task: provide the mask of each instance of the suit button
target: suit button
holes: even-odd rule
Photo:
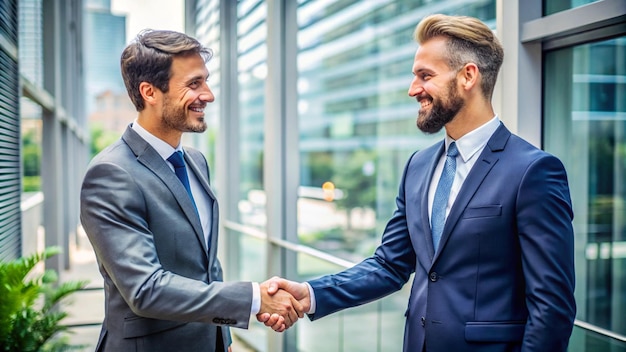
[[[435,282],[438,280],[438,274],[435,272],[431,272],[429,276],[430,280],[430,281]]]
[[[425,317],[422,316],[420,319],[421,320],[421,324],[424,328],[425,324]]]

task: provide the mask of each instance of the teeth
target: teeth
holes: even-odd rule
[[[204,108],[189,107],[191,108],[189,109],[195,112],[203,112]]]

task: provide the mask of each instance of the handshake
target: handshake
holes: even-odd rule
[[[282,332],[289,328],[300,318],[310,311],[311,305],[311,299],[308,284],[291,281],[277,277],[272,278],[260,284],[261,298],[261,307],[259,312],[256,317],[258,321],[278,332]]]

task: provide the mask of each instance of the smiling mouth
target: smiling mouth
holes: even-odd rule
[[[204,113],[204,107],[189,107],[190,110],[198,113]]]
[[[422,109],[430,107],[432,105],[432,101],[430,100],[424,99],[420,101],[419,102]]]

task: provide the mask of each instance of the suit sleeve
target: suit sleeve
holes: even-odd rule
[[[538,159],[528,167],[523,177],[518,194],[517,207],[517,218],[523,270],[526,284],[526,301],[529,315],[525,331],[522,351],[566,351],[576,312],[574,296],[575,277],[574,266],[574,237],[572,223],[573,215],[566,173],[562,163],[555,157],[548,155]]]
[[[227,283],[215,281],[209,283],[179,275],[163,269],[159,261],[152,233],[145,218],[147,213],[145,196],[137,185],[137,181],[123,168],[111,163],[102,162],[93,165],[85,176],[81,192],[81,222],[94,248],[105,280],[113,283],[135,315],[151,318],[189,322],[194,321],[231,325],[242,328],[247,328],[250,318],[250,311],[252,296],[252,284],[248,282]]]
[[[382,241],[373,255],[353,267],[339,273],[325,276],[308,282],[314,290],[316,304],[315,314],[308,315],[312,321],[343,309],[365,304],[400,290],[409,279],[415,268],[416,257],[407,228],[404,187],[409,162],[405,168],[396,202],[397,207],[392,217],[388,222],[382,236]]]

